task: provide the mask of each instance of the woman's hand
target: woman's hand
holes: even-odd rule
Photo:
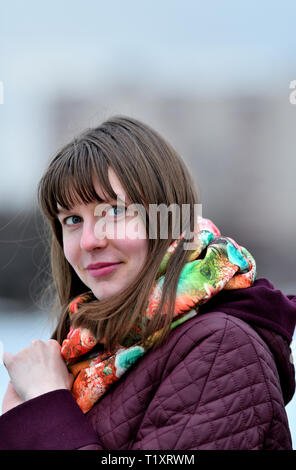
[[[6,413],[6,412],[24,402],[19,396],[16,392],[13,385],[11,381],[9,381],[3,400],[2,405],[2,414]]]
[[[48,392],[59,389],[71,389],[73,381],[73,375],[69,373],[63,358],[60,352],[61,347],[57,341],[51,339],[45,342],[38,340],[34,340],[29,347],[22,350],[18,353],[14,355],[8,352],[3,354],[3,362],[11,379],[14,390],[21,400],[26,401]]]

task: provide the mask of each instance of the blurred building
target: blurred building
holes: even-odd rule
[[[44,148],[44,166],[58,149],[86,128],[95,126],[115,114],[126,114],[148,123],[157,130],[172,143],[188,165],[201,194],[202,215],[213,220],[223,235],[232,237],[241,245],[247,247],[257,260],[258,277],[268,277],[279,288],[295,293],[296,279],[296,252],[295,248],[296,218],[294,204],[296,200],[295,180],[296,170],[296,160],[294,156],[294,109],[285,96],[228,95],[221,98],[191,95],[166,95],[152,91],[148,93],[139,86],[113,86],[109,88],[94,90],[85,97],[76,98],[56,95],[49,108],[42,110],[49,116],[48,139],[48,148]],[[34,292],[38,292],[38,284],[48,276],[48,249],[44,243],[38,211],[36,207],[31,212],[14,218],[12,214],[0,214],[1,231],[0,246],[2,265],[0,273],[0,297],[34,302]]]

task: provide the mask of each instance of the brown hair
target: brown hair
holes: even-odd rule
[[[57,216],[57,203],[68,210],[77,203],[103,202],[93,187],[93,174],[96,175],[106,195],[113,199],[117,197],[112,188],[108,179],[108,167],[113,169],[133,204],[141,204],[146,208],[151,204],[178,204],[182,215],[182,204],[187,204],[190,209],[190,217],[186,222],[189,231],[194,231],[194,205],[199,203],[197,190],[183,161],[174,149],[158,133],[140,121],[123,116],[114,116],[95,128],[88,129],[60,150],[53,158],[38,185],[38,202],[49,232],[51,248],[51,269],[55,295],[53,307],[59,314],[58,324],[52,336],[61,344],[68,332],[69,327],[68,304],[75,297],[90,289],[82,282],[66,259],[63,252],[62,228]],[[168,238],[149,238],[147,262],[136,280],[116,296],[106,299],[93,301],[81,305],[75,317],[75,325],[89,328],[98,340],[104,337],[106,347],[111,350],[124,339],[127,345],[129,336],[140,322],[161,262],[166,251],[172,240],[172,225],[171,218],[168,222]],[[162,296],[157,314],[147,325],[143,326],[143,340],[162,327],[162,332],[154,346],[161,344],[168,336],[173,315],[178,281],[182,269],[187,260],[188,252],[182,248],[187,236],[181,242],[168,264],[164,280]],[[162,308],[168,302],[168,315],[161,315]],[[146,209],[146,223],[147,235],[149,228],[149,220]]]

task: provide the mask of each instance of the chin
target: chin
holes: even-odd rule
[[[108,292],[100,290],[93,288],[95,289],[91,289],[93,293],[98,300],[105,300],[115,295],[116,295],[117,292]]]

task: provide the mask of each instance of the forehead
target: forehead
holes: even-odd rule
[[[112,168],[108,168],[108,175],[109,181],[114,191],[117,195],[119,197],[123,199],[127,197],[124,189],[121,183],[116,174]],[[99,181],[98,182],[98,178],[94,175],[93,180],[94,187],[96,191],[100,198],[105,199],[103,191]]]

